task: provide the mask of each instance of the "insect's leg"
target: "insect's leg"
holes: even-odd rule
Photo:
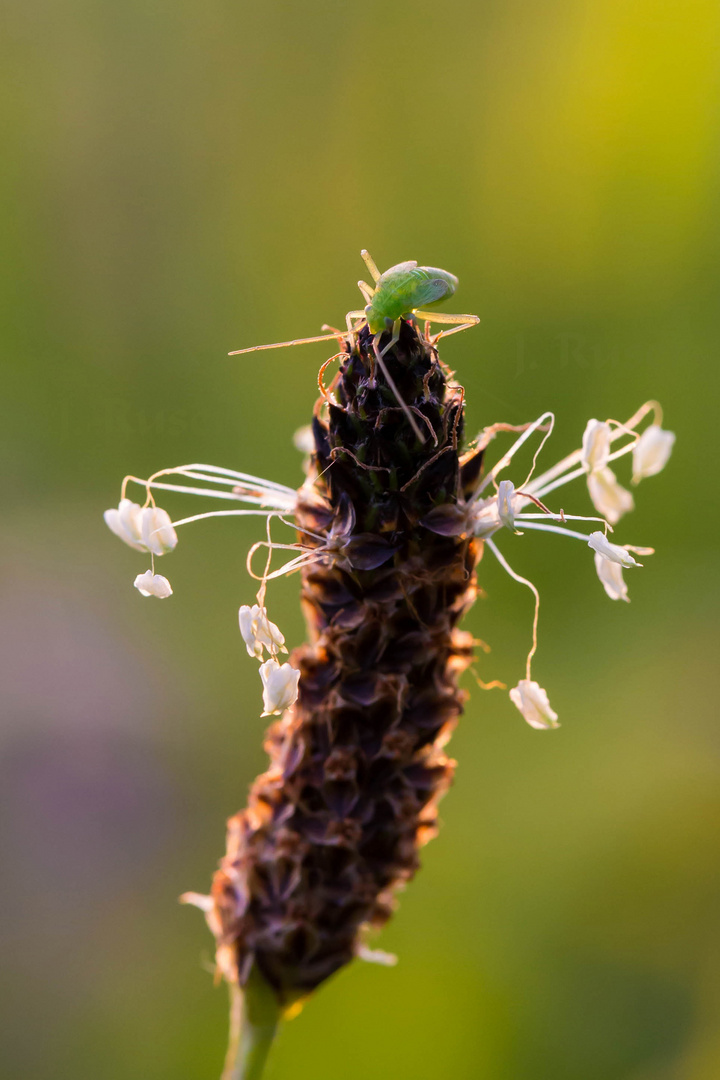
[[[396,345],[399,339],[402,319],[398,319],[393,323],[392,330],[392,334],[391,339],[387,345],[382,350],[379,354],[379,357],[381,357]]]
[[[381,333],[375,335],[373,339],[373,348],[377,362],[389,386],[406,416],[416,436],[421,443],[426,442],[426,437],[420,428],[411,410],[402,397],[384,362],[383,355],[399,338],[401,320],[396,320],[393,326],[393,336],[391,342],[381,353],[378,348]]]
[[[354,333],[359,329],[359,326],[353,326],[353,320],[360,320],[364,322],[366,318],[364,309],[347,312],[346,317],[347,327],[349,332]]]
[[[366,302],[366,303],[370,303],[374,295],[375,290],[365,282],[361,279],[357,284]]]
[[[415,310],[413,313],[416,317],[428,320],[430,322],[453,325],[454,329],[441,331],[431,340],[434,345],[442,336],[446,337],[477,325],[481,321],[478,316],[470,314],[460,314],[456,315],[443,313],[439,313],[419,310]]]
[[[363,249],[361,255],[375,283],[380,279],[381,274],[377,266],[367,250]]]
[[[302,339],[296,339],[289,341],[256,346],[229,352],[230,356],[271,349],[281,348],[335,339],[336,341],[339,336],[342,341],[345,335],[333,333],[320,336],[310,337]]]

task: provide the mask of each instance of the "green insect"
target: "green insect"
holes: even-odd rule
[[[423,442],[426,438],[399,392],[382,358],[399,340],[402,321],[412,322],[419,320],[454,326],[452,330],[443,330],[429,340],[434,344],[442,337],[470,328],[480,321],[476,315],[439,313],[429,309],[455,293],[459,280],[450,273],[438,268],[419,266],[415,260],[398,264],[381,273],[369,253],[364,249],[361,254],[373,279],[373,287],[362,280],[357,283],[366,302],[366,308],[347,312],[346,319],[348,336],[352,338],[366,325],[373,336],[373,349],[378,363],[389,385],[406,414],[418,438]],[[233,351],[228,355],[235,355],[268,349],[285,347],[328,340],[344,336],[344,332],[325,325],[322,330],[333,330],[330,334],[259,346]],[[380,350],[382,335],[390,332],[390,341]]]
[[[445,335],[462,330],[478,323],[479,317],[472,315],[450,315],[427,310],[453,294],[458,286],[458,278],[446,271],[432,267],[419,266],[415,261],[400,263],[381,274],[367,251],[363,250],[361,254],[374,280],[374,288],[361,280],[358,284],[367,302],[364,312],[348,312],[349,319],[359,317],[366,322],[378,345],[380,336],[386,331],[392,331],[391,341],[382,349],[382,355],[393,347],[399,337],[401,321],[419,319],[428,322],[455,324],[455,331],[444,331]]]

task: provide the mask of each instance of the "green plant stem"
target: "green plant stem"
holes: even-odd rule
[[[260,1080],[273,1041],[277,1031],[280,1009],[274,994],[259,975],[251,978],[244,992],[236,985],[230,986],[230,1036],[224,1071],[221,1080]]]

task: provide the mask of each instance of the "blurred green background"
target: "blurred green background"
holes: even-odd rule
[[[451,749],[461,764],[443,808],[443,829],[378,945],[401,955],[393,971],[356,963],[320,991],[277,1042],[267,1080],[715,1080],[720,1074],[720,800],[717,710],[717,402],[720,170],[720,10],[715,0],[482,0],[265,3],[6,0],[2,17],[2,344],[2,686],[1,765],[3,1077],[215,1080],[226,1043],[226,998],[208,973],[212,942],[200,914],[175,903],[183,889],[205,890],[224,845],[224,819],[243,805],[248,782],[264,766],[257,672],[238,639],[236,607],[254,596],[243,558],[262,528],[250,519],[199,523],[161,567],[176,591],[169,604],[140,599],[131,582],[147,562],[110,536],[100,512],[118,501],[121,476],[197,459],[297,484],[303,476],[291,433],[309,419],[324,345],[229,359],[228,349],[315,333],[359,303],[360,247],[368,247],[382,268],[410,257],[454,271],[462,283],[450,310],[480,313],[481,327],[447,341],[443,354],[467,389],[469,432],[498,420],[520,423],[555,408],[558,428],[542,459],[547,466],[577,445],[589,416],[627,418],[646,397],[660,398],[679,441],[667,471],[638,488],[636,510],[615,537],[658,549],[629,579],[632,605],[609,602],[582,547],[553,537],[506,538],[504,552],[543,592],[540,647],[534,671],[564,723],[556,734],[530,730],[502,692],[475,689]],[[486,592],[465,625],[493,646],[478,670],[512,685],[522,673],[532,599],[486,558],[480,576]],[[293,645],[303,640],[295,578],[272,587],[271,612]],[[581,484],[561,504],[579,513],[592,511]],[[177,517],[196,503],[165,500]]]

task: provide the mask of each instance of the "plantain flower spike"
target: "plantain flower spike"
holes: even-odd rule
[[[148,570],[143,574],[139,575],[135,578],[134,585],[143,596],[154,596],[161,599],[171,596],[173,591],[167,578],[161,575],[153,574],[152,570]]]
[[[251,576],[262,583],[256,605],[239,608],[239,627],[249,655],[259,661],[265,716],[273,716],[265,744],[270,762],[250,788],[248,804],[228,821],[227,848],[208,895],[186,893],[184,900],[200,906],[216,939],[218,969],[231,985],[234,1003],[243,992],[250,1018],[256,993],[284,1015],[355,957],[380,959],[366,944],[367,934],[391,918],[398,893],[418,871],[421,847],[436,834],[439,802],[452,782],[455,763],[444,751],[467,697],[458,680],[474,660],[474,639],[458,625],[477,597],[485,552],[533,595],[532,642],[523,676],[509,696],[529,726],[546,731],[559,723],[546,692],[532,677],[531,664],[538,646],[539,593],[534,583],[514,570],[501,550],[505,543],[530,545],[535,532],[568,537],[593,550],[598,576],[609,598],[628,601],[622,571],[649,549],[612,544],[605,533],[633,504],[610,468],[618,457],[633,455],[634,482],[663,468],[672,447],[673,434],[661,431],[659,403],[647,401],[624,423],[591,419],[579,447],[542,471],[535,467],[556,422],[551,410],[526,424],[490,423],[470,445],[464,434],[465,395],[437,354],[440,338],[477,322],[474,316],[443,316],[443,323],[462,323],[431,335],[432,311],[383,316],[398,281],[417,297],[421,285],[437,298],[453,291],[458,281],[446,272],[406,262],[382,274],[364,252],[376,288],[360,283],[366,308],[348,315],[348,330],[332,332],[340,348],[321,369],[311,433],[304,429],[295,440],[305,456],[305,480],[298,490],[235,469],[197,462],[162,470],[145,479],[125,477],[120,505],[106,514],[107,525],[131,548],[160,555],[176,544],[174,529],[206,518],[254,515],[265,519],[267,539],[252,546],[247,563]],[[264,609],[266,583],[297,571],[309,639],[281,664],[284,638]],[[163,512],[125,500],[126,484],[212,499],[216,508],[171,522]],[[568,513],[555,500],[560,489],[575,480],[587,481],[597,516]],[[136,580],[144,595],[164,595],[159,579],[151,570]],[[529,472],[514,473],[514,455],[534,448]],[[489,461],[491,441],[514,431],[513,443]],[[263,547],[269,556],[261,578],[252,569],[252,555]],[[339,369],[328,388],[321,379],[328,363],[339,360]],[[638,428],[652,410],[655,424],[639,436]],[[280,568],[270,567],[277,551],[285,551]],[[283,527],[292,530],[292,538],[270,536]]]
[[[652,424],[643,431],[633,450],[633,473],[632,482],[636,485],[643,479],[657,474],[664,468],[671,454],[676,437],[674,433],[663,429],[657,424]]]
[[[263,716],[280,714],[297,701],[300,671],[294,668],[288,663],[280,664],[275,658],[271,658],[260,666],[260,673],[263,685],[263,699],[264,709]]]
[[[546,691],[535,681],[523,678],[509,693],[510,698],[530,726],[540,730],[547,730],[559,727],[558,716],[551,708]]]
[[[623,577],[623,569],[622,565],[605,557],[596,551],[594,558],[596,571],[606,593],[611,599],[629,602],[628,589]]]
[[[239,627],[249,655],[259,660],[263,659],[263,650],[267,649],[270,656],[275,656],[279,651],[286,652],[285,639],[278,627],[268,619],[267,612],[265,608],[256,604],[251,607],[247,605],[242,605],[239,610]]]

